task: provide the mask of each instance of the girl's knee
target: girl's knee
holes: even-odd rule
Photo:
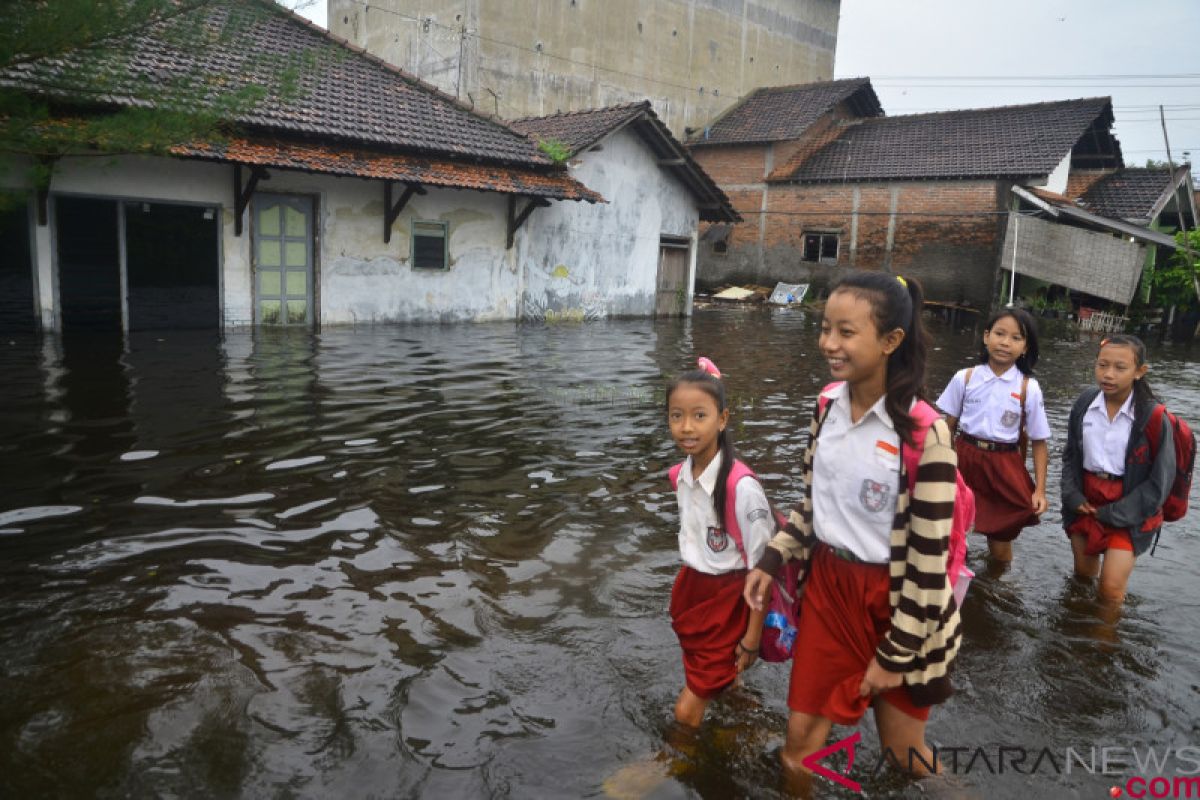
[[[1108,579],[1102,577],[1099,583],[1097,591],[1099,598],[1105,602],[1114,603],[1123,603],[1126,593],[1126,584],[1124,581]]]

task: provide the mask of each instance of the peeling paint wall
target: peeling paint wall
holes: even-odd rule
[[[654,155],[636,134],[625,128],[601,142],[602,149],[580,153],[570,174],[609,201],[605,204],[559,202],[535,211],[518,232],[516,251],[523,278],[521,317],[531,319],[559,318],[576,319],[616,316],[651,316],[654,312],[660,236],[692,237],[697,229],[699,214],[693,197],[680,182],[658,166]],[[685,308],[690,308],[690,284]]]
[[[485,112],[509,119],[651,99],[656,112],[679,137],[686,126],[701,127],[754,88],[832,79],[841,0],[523,0],[390,0],[382,5],[353,0],[328,0],[329,30]]]
[[[505,250],[507,197],[501,194],[429,188],[427,196],[414,196],[394,224],[390,244],[383,241],[383,182],[270,170],[271,179],[259,182],[258,191],[312,196],[316,210],[316,302],[322,324],[416,321],[474,321],[516,319],[518,312],[519,284],[514,250]],[[222,220],[220,253],[223,324],[228,327],[253,324],[250,212],[240,237],[234,235],[232,166],[154,157],[63,159],[57,167],[50,193],[84,195],[107,199],[197,203],[219,208]],[[410,266],[410,226],[413,219],[449,222],[449,267],[446,271],[415,269]],[[44,328],[58,328],[52,207],[50,225],[34,229],[38,296]],[[18,167],[5,170],[7,184],[18,188],[25,171]]]

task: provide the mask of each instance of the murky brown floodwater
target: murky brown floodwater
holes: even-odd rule
[[[663,378],[705,352],[728,371],[740,448],[781,503],[800,496],[798,459],[813,394],[825,380],[811,314],[712,308],[687,321],[631,321],[557,327],[476,326],[379,328],[293,335],[270,331],[217,338],[179,333],[133,336],[127,342],[0,340],[3,496],[0,502],[0,797],[601,797],[605,778],[659,750],[682,674],[665,607],[677,563],[674,504],[664,473],[676,457],[657,402]],[[1195,520],[1169,528],[1157,553],[1135,570],[1126,613],[1113,634],[1096,618],[1088,594],[1069,582],[1070,555],[1055,512],[1019,540],[1016,566],[1005,575],[977,579],[964,610],[966,637],[955,698],[931,718],[930,737],[944,747],[1068,747],[1200,745]],[[654,797],[776,796],[787,670],[759,664],[749,680],[750,699],[717,705],[689,769],[655,789]],[[1084,772],[992,775],[979,763],[958,783],[988,797],[1098,797],[1118,780]],[[1062,335],[1044,346],[1042,377],[1056,434],[1061,434],[1070,400],[1088,379],[1093,346]],[[1168,346],[1154,349],[1155,385],[1179,412],[1200,421],[1200,351]],[[930,384],[938,389],[974,349],[974,334],[940,327]],[[869,722],[855,773],[870,794],[921,792],[895,775],[869,776],[879,749]],[[1052,462],[1052,504],[1057,505],[1057,460]]]

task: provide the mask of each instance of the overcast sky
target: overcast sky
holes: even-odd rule
[[[1157,105],[1164,104],[1173,157],[1179,162],[1185,150],[1200,160],[1200,0],[881,0],[842,0],[834,77],[869,76],[888,115],[1111,95],[1116,118],[1115,130],[1129,166],[1140,166],[1147,158],[1166,159]],[[300,12],[326,26],[326,0],[285,0],[285,5],[308,4]]]

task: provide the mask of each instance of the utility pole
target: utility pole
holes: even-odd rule
[[[1180,231],[1183,235],[1184,242],[1183,246],[1192,270],[1193,287],[1198,300],[1200,300],[1200,276],[1197,276],[1194,266],[1198,256],[1191,248],[1188,239],[1186,223],[1183,212],[1183,204],[1174,185],[1175,175],[1175,167],[1171,153],[1165,117],[1164,107],[1160,103],[1160,117],[1168,163],[1173,194],[1175,198]]]

